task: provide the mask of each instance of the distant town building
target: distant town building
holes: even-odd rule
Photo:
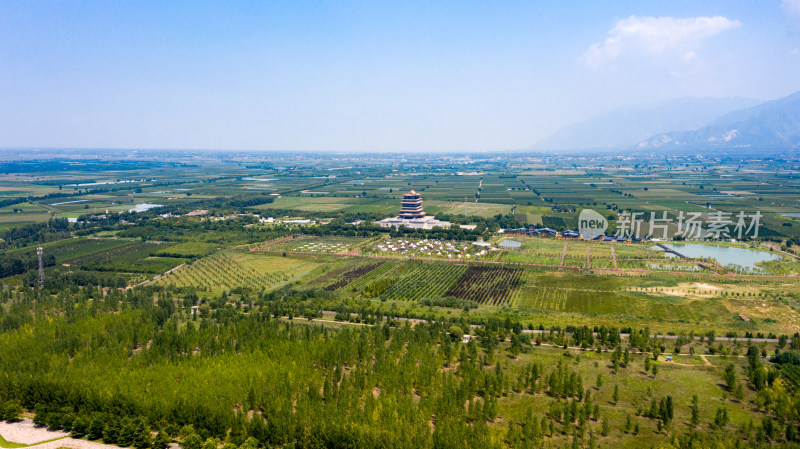
[[[432,229],[435,227],[450,228],[451,222],[437,220],[431,216],[427,216],[423,210],[421,195],[413,190],[403,195],[401,203],[401,210],[398,216],[385,219],[375,222],[382,227],[398,227],[403,226],[418,229]]]

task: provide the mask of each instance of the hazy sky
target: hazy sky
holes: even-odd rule
[[[800,0],[712,1],[441,1],[285,1],[230,2],[174,1],[0,1],[0,147],[197,148],[279,150],[392,151],[457,151],[523,149],[560,127],[621,106],[685,96],[742,96],[768,100],[800,90]]]

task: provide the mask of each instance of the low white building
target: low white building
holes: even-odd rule
[[[435,227],[448,228],[452,225],[450,222],[438,220],[431,216],[426,216],[419,218],[405,219],[398,217],[391,217],[375,222],[382,227],[398,227],[403,226],[416,229],[425,229],[429,230]]]

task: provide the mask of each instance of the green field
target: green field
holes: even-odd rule
[[[101,422],[101,439],[132,447],[134,434],[179,443],[191,449],[294,447],[749,447],[797,444],[800,367],[800,219],[783,214],[800,214],[800,184],[794,175],[797,158],[720,155],[716,160],[680,154],[668,158],[599,156],[561,157],[526,154],[464,159],[418,155],[383,155],[373,158],[308,154],[169,154],[133,161],[93,155],[63,163],[31,160],[14,166],[25,172],[0,175],[0,410],[17,403],[51,427],[82,430],[83,421]],[[619,214],[666,212],[674,233],[680,212],[714,213],[762,212],[758,239],[693,242],[781,255],[748,271],[706,259],[667,258],[651,242],[608,242],[519,234],[530,225],[574,230],[585,207],[609,219],[608,234],[616,233]],[[422,195],[426,213],[462,226],[433,230],[380,228],[373,222],[399,213],[401,195],[412,188]],[[39,287],[37,248],[43,247],[44,287]],[[141,203],[161,205],[149,211],[128,212]],[[306,218],[311,224],[283,223]]]

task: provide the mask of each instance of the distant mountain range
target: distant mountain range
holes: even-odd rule
[[[702,127],[692,130],[683,130],[675,129],[670,132],[655,134],[635,145],[637,149],[676,148],[698,149],[707,148],[787,148],[800,147],[800,91],[778,100],[764,102],[757,105],[724,114]]]
[[[569,150],[628,149],[636,146],[642,142],[662,133],[693,130],[703,126],[720,116],[727,113],[759,104],[759,100],[735,97],[733,98],[683,98],[647,105],[619,109],[596,116],[588,120],[565,127],[534,145],[533,149],[560,150],[565,149]]]

